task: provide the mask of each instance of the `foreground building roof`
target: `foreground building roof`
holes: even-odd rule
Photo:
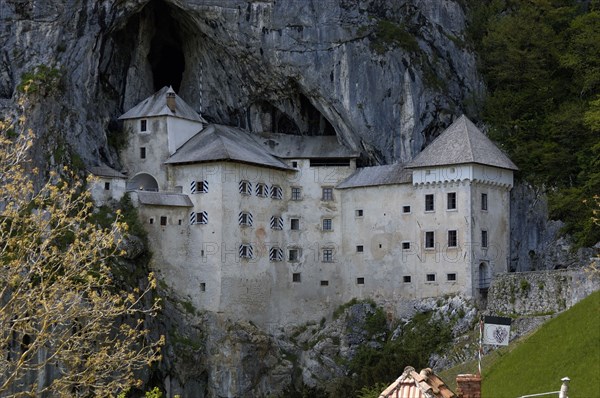
[[[90,167],[88,170],[90,173],[98,177],[123,178],[122,179],[128,178],[127,177],[127,176],[120,172],[108,166],[102,165],[104,166],[98,166]]]
[[[457,398],[457,395],[447,387],[443,380],[438,377],[430,368],[423,369],[418,374],[413,367],[407,366],[400,377],[380,394],[378,398]]]
[[[271,154],[261,145],[254,140],[251,134],[241,129],[224,125],[210,124],[198,134],[193,137],[180,147],[165,163],[170,164],[198,163],[216,161],[234,161],[287,170],[295,170]]]
[[[382,185],[387,185],[408,183],[412,183],[412,171],[405,169],[404,165],[396,163],[396,164],[377,166],[359,168],[349,177],[336,186],[336,188],[341,189],[359,187],[364,187]]]
[[[410,168],[441,166],[454,165],[472,163],[486,165],[513,170],[518,170],[517,166],[463,114],[450,126],[445,130],[429,145],[406,166]]]
[[[170,193],[160,192],[156,192],[134,191],[137,193],[140,203],[144,205],[161,206],[184,207],[193,207],[193,204],[188,196],[184,194]]]
[[[181,98],[177,95],[175,93],[171,87],[166,86],[144,100],[118,118],[120,120],[139,118],[158,116],[171,116],[206,123],[206,121]],[[167,104],[167,94],[175,95],[175,111],[171,110]]]

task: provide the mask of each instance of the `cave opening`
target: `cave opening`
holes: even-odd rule
[[[177,20],[173,17],[171,8],[162,1],[157,1],[152,4],[154,16],[155,32],[151,42],[148,58],[153,74],[153,81],[155,92],[166,86],[172,86],[175,91],[179,92],[185,67],[185,58],[182,46],[181,34]]]

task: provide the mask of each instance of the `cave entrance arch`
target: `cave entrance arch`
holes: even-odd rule
[[[179,92],[185,68],[185,59],[182,42],[182,34],[180,25],[174,17],[172,9],[162,1],[155,1],[148,5],[152,8],[155,31],[154,35],[151,41],[148,59],[152,69],[154,90],[157,91],[166,86],[172,86],[175,91]]]
[[[130,179],[127,183],[127,190],[130,191],[137,191],[135,190],[158,192],[159,188],[157,181],[152,175],[145,173],[140,173]]]

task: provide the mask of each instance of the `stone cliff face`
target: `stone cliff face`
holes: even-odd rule
[[[210,120],[244,127],[254,131],[274,130],[298,134],[337,134],[341,141],[363,153],[364,160],[374,163],[409,160],[458,113],[476,111],[471,107],[481,95],[481,82],[476,70],[474,56],[463,44],[465,15],[457,1],[365,1],[329,0],[325,1],[165,0],[88,1],[84,0],[33,1],[5,0],[0,7],[0,18],[5,28],[0,32],[0,95],[4,108],[10,108],[22,74],[44,64],[62,72],[61,89],[52,95],[55,130],[63,132],[75,151],[88,163],[119,163],[106,141],[115,125],[110,123],[121,113],[165,84],[172,84],[183,98]],[[33,119],[40,134],[47,132],[48,111],[39,109],[45,116]]]

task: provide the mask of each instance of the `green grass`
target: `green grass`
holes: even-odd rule
[[[534,333],[519,341],[485,356],[482,365],[483,375],[482,396],[486,398],[514,398],[524,395],[560,390],[560,379],[567,376],[571,379],[569,393],[570,398],[589,398],[600,397],[600,292],[596,292],[567,311],[550,320]],[[455,378],[458,373],[477,373],[477,363],[472,361],[440,373],[441,377],[455,390]]]

